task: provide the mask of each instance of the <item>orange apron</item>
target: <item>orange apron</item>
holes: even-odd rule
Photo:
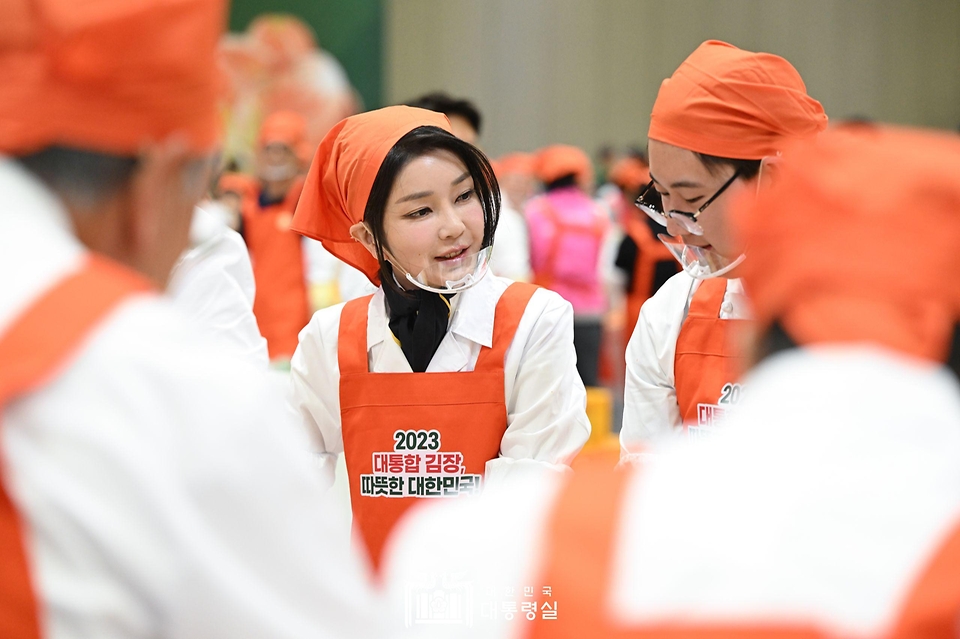
[[[670,251],[656,238],[646,222],[634,215],[630,215],[625,226],[625,230],[637,246],[637,258],[634,265],[633,282],[633,290],[628,293],[625,330],[625,335],[627,339],[633,334],[643,303],[651,296],[657,264],[664,261],[675,263],[679,272],[679,266]]]
[[[675,359],[675,387],[681,416],[688,433],[695,436],[705,435],[723,422],[726,410],[740,400],[742,389],[737,380],[743,363],[732,335],[742,320],[722,320],[719,316],[727,282],[723,277],[702,280],[691,301],[689,311],[678,336]]]
[[[497,457],[507,424],[504,379],[504,358],[528,302],[537,287],[529,284],[514,283],[502,294],[496,306],[492,348],[482,347],[473,372],[421,373],[372,373],[368,371],[367,341],[367,316],[371,295],[348,302],[342,310],[339,332],[340,401],[343,444],[349,480],[355,528],[363,538],[375,567],[379,565],[387,536],[404,512],[422,498],[452,497],[479,492],[486,462]]]
[[[256,287],[253,311],[262,334],[267,341],[270,359],[289,359],[297,348],[299,331],[310,321],[310,313],[302,247],[302,236],[289,228],[303,185],[302,180],[297,180],[283,202],[262,209],[253,197],[247,199],[242,208],[244,238],[250,253]]]
[[[89,259],[86,265],[57,284],[24,312],[0,338],[0,410],[19,398],[36,390],[56,376],[106,315],[130,294],[150,289],[149,284],[138,276],[104,259],[95,257]],[[29,568],[29,562],[21,530],[23,525],[15,506],[2,481],[3,473],[0,473],[0,637],[12,639],[38,639],[41,635],[40,609]]]
[[[614,576],[617,568],[616,545],[631,471],[612,471],[607,460],[599,457],[586,461],[581,454],[580,465],[560,492],[545,527],[543,562],[535,592],[540,595],[538,611],[530,626],[529,639],[580,639],[584,637],[672,639],[696,638],[701,639],[807,639],[821,636],[815,629],[806,626],[769,623],[764,626],[732,622],[728,624],[659,623],[641,626],[625,626],[616,622],[609,613]],[[549,588],[550,597],[542,597]]]

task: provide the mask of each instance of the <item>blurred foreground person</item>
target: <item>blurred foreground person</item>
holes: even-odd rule
[[[41,3],[6,3],[0,38],[0,191],[5,202],[0,232],[0,405],[3,411],[0,434],[0,637],[272,637],[369,636],[375,632],[361,567],[335,545],[334,524],[324,515],[321,489],[295,424],[285,421],[282,400],[272,395],[264,372],[216,347],[158,294],[186,245],[194,206],[203,193],[217,140],[215,46],[225,19],[224,3],[212,0],[74,2],[47,0]]]
[[[746,51],[723,42],[709,40],[700,45],[661,86],[652,110],[648,134],[650,182],[635,203],[665,232],[657,236],[681,264],[684,270],[668,280],[641,308],[638,321],[627,346],[623,425],[619,436],[626,462],[650,441],[661,436],[707,436],[723,424],[726,412],[744,395],[739,377],[744,367],[732,336],[750,315],[738,268],[749,251],[730,234],[726,211],[738,191],[756,192],[763,176],[763,167],[771,164],[789,143],[814,136],[827,127],[827,117],[818,101],[809,96],[801,76],[787,60],[776,55]]]
[[[948,136],[905,129],[865,127],[831,131],[785,158],[770,190],[732,204],[742,238],[752,249],[743,273],[756,316],[754,367],[747,377],[751,391],[716,436],[700,441],[662,440],[656,456],[617,472],[582,465],[568,482],[545,478],[511,494],[485,494],[479,503],[457,505],[458,511],[429,510],[400,529],[387,567],[396,609],[403,609],[402,596],[433,586],[440,594],[469,582],[479,609],[460,637],[952,637],[960,614],[960,285],[960,182],[960,142]],[[483,620],[484,593],[497,591],[497,621]],[[454,539],[430,534],[450,517],[464,532]],[[905,213],[923,236],[903,234]],[[878,184],[897,184],[896,199],[874,186]],[[515,593],[504,615],[504,587]]]

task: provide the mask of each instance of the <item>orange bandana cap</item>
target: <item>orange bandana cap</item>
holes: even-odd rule
[[[295,214],[292,229],[304,235],[320,241],[331,254],[364,273],[372,283],[379,286],[379,263],[362,245],[350,236],[350,227],[364,220],[364,213],[374,181],[387,154],[402,137],[419,127],[432,126],[451,132],[449,121],[443,114],[413,107],[392,106],[349,117],[335,125],[324,137],[313,158]]]
[[[757,159],[775,155],[792,141],[812,136],[826,128],[828,119],[820,103],[807,95],[806,88],[798,72],[787,60],[773,54],[748,52],[721,41],[707,41],[700,45],[661,86],[651,114],[648,138],[700,153],[724,158]]]
[[[954,136],[916,130],[868,125],[831,130],[785,153],[769,186],[755,197],[745,193],[732,204],[734,229],[750,249],[741,269],[759,327],[763,331],[776,320],[798,344],[867,342],[922,358],[944,362],[954,326],[960,317],[960,186],[956,176],[960,161],[960,141]]]
[[[57,145],[127,156],[139,154],[144,144],[179,134],[191,150],[203,155],[218,143],[219,123],[216,107],[220,86],[215,50],[223,31],[226,9],[224,0],[99,0],[93,3],[68,0],[6,0],[0,24],[0,151],[12,155],[25,155],[53,145]]]
[[[307,136],[307,124],[305,118],[298,113],[291,111],[278,111],[267,117],[262,123],[258,137],[258,144],[261,148],[271,144],[282,144],[290,148],[304,164],[309,161],[310,149],[306,140]]]
[[[647,166],[637,158],[627,157],[619,160],[614,164],[610,171],[608,178],[610,182],[628,191],[638,191],[650,181],[649,170]]]
[[[544,184],[548,184],[570,174],[576,175],[578,182],[586,183],[592,180],[592,164],[587,154],[577,147],[559,144],[545,147],[536,154],[534,165],[534,171],[537,178]]]
[[[534,176],[535,160],[534,154],[519,152],[514,152],[502,156],[496,161],[500,172],[496,175],[506,175],[517,174],[529,176]]]

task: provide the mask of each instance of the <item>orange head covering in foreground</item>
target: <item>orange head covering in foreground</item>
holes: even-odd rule
[[[174,133],[182,135],[190,149],[201,153],[210,150],[217,141],[219,124],[215,104],[219,84],[214,52],[225,22],[224,0],[100,0],[96,2],[11,0],[4,3],[0,27],[0,150],[11,155],[24,155],[55,144],[122,155],[135,155],[148,141],[159,141]]]
[[[758,159],[774,155],[792,140],[805,138],[825,129],[827,118],[820,103],[807,95],[805,85],[795,68],[783,58],[772,54],[748,52],[721,41],[707,41],[700,45],[661,86],[652,111],[648,138],[704,154],[734,159]]]
[[[870,342],[918,357],[944,361],[954,325],[960,317],[960,183],[956,177],[960,161],[960,141],[956,137],[906,129],[866,126],[827,131],[814,141],[787,152],[770,189],[764,189],[756,200],[746,197],[734,203],[736,228],[749,247],[750,257],[742,266],[744,279],[761,331],[777,320],[796,343]]]
[[[592,179],[592,167],[589,157],[579,148],[567,145],[551,145],[538,152],[536,156],[534,168],[536,176],[541,182],[548,184],[570,174],[576,175],[578,181],[587,182]]]
[[[450,124],[443,114],[407,106],[392,106],[346,118],[331,129],[320,144],[309,170],[291,228],[308,237],[319,240],[330,253],[364,273],[375,284],[379,284],[379,263],[367,250],[350,236],[349,228],[363,220],[365,208],[375,179],[382,163],[389,151],[404,135],[422,126],[436,126],[450,133]]]

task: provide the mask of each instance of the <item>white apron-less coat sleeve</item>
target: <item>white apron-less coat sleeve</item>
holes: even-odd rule
[[[198,206],[194,211],[190,234],[191,245],[183,254],[171,273],[167,292],[177,306],[202,330],[213,339],[219,340],[237,354],[265,370],[269,364],[267,344],[260,331],[252,309],[255,295],[255,283],[249,254],[241,236],[230,228],[213,212]]]
[[[489,486],[517,473],[563,472],[588,439],[591,428],[585,412],[586,392],[577,372],[572,337],[573,308],[555,293],[541,289],[532,296],[505,357],[505,396],[508,426],[501,442],[500,457],[486,463],[486,481]],[[343,451],[340,416],[337,342],[342,304],[318,311],[300,334],[300,344],[291,361],[291,405],[313,441],[313,448],[327,481],[331,481],[336,456]],[[472,371],[483,344],[491,344],[495,304],[510,282],[489,273],[480,283],[455,297],[449,330],[426,372]],[[368,312],[368,359],[372,372],[412,372],[401,350],[390,334],[381,291],[377,291]]]

